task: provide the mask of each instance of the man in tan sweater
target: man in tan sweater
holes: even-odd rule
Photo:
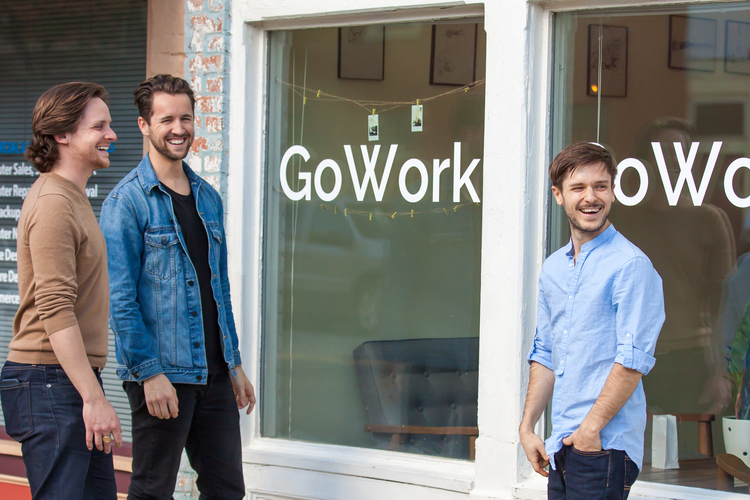
[[[103,87],[90,83],[69,83],[56,86],[41,96],[35,107],[32,120],[33,140],[26,154],[40,173],[24,201],[19,221],[17,242],[20,306],[15,318],[9,356],[0,376],[0,391],[7,433],[22,444],[23,458],[34,499],[116,499],[116,492],[111,447],[122,443],[120,422],[113,408],[104,396],[100,374],[107,358],[108,280],[105,241],[85,192],[86,183],[93,172],[109,166],[108,148],[116,139],[106,101],[107,95]]]

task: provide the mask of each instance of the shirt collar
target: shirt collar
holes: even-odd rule
[[[137,167],[138,177],[142,187],[147,194],[150,194],[151,190],[161,184],[156,175],[148,154],[146,154]],[[200,177],[196,175],[184,160],[182,166],[191,184],[201,181]]]
[[[600,234],[590,241],[582,245],[581,249],[581,253],[588,252],[613,238],[617,232],[613,224],[610,221],[610,225]],[[569,243],[569,249],[566,255],[572,257],[574,249],[572,238]]]

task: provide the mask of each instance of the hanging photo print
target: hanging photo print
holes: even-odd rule
[[[368,116],[368,141],[379,141],[379,132],[378,115],[374,114]]]
[[[411,132],[421,132],[423,129],[423,105],[413,105],[411,108]]]

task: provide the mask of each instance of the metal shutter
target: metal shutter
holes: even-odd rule
[[[98,218],[102,202],[116,183],[140,161],[142,154],[142,136],[137,126],[137,111],[133,104],[132,92],[146,76],[147,0],[0,0],[0,196],[0,211],[0,298],[0,365],[6,360],[17,304],[5,303],[18,294],[16,282],[2,282],[3,277],[13,277],[7,272],[16,270],[15,262],[4,260],[16,248],[14,230],[17,221],[2,209],[20,209],[23,201],[16,186],[24,188],[32,184],[36,176],[14,175],[13,166],[23,166],[25,144],[31,137],[31,113],[38,97],[53,85],[69,81],[91,81],[103,85],[110,94],[110,111],[118,138],[110,155],[111,166],[91,177],[88,187],[95,188],[95,196],[89,196],[92,206]],[[126,396],[115,374],[114,340],[110,331],[109,347],[110,355],[103,377],[107,396],[120,415],[126,441],[131,439],[130,412]]]

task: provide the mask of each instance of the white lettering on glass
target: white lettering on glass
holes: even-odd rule
[[[399,188],[402,196],[408,203],[415,203],[421,201],[428,189],[428,174],[426,166],[418,159],[412,158],[404,163],[400,171],[399,178]],[[410,169],[415,168],[419,171],[421,177],[420,186],[416,194],[410,193],[406,184],[406,178]]]
[[[641,202],[646,196],[649,184],[648,175],[645,165],[639,160],[634,158],[627,158],[618,164],[614,192],[619,202],[626,206],[634,206]],[[621,187],[621,180],[623,172],[628,168],[635,168],[640,178],[640,185],[636,194],[631,197],[624,194]]]
[[[289,148],[282,157],[280,167],[280,179],[283,192],[288,198],[294,201],[298,201],[304,197],[307,201],[311,199],[311,191],[310,182],[311,174],[308,172],[301,172],[297,175],[300,181],[304,181],[304,185],[302,189],[296,192],[292,190],[288,183],[287,176],[287,167],[290,160],[294,155],[300,155],[306,163],[310,158],[310,153],[302,146],[296,145]]]

